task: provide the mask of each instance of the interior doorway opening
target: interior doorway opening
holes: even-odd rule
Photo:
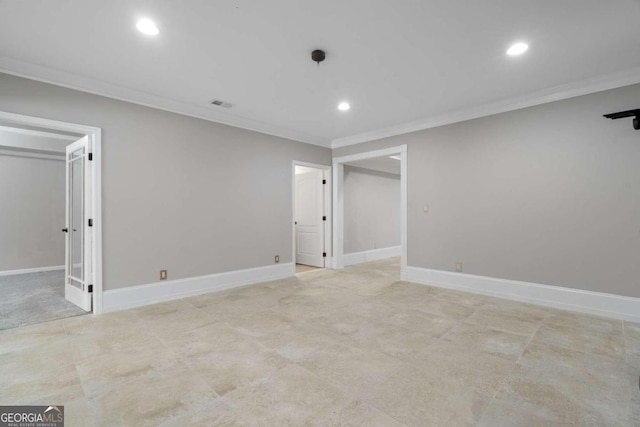
[[[352,161],[344,164],[343,184],[344,214],[344,265],[349,266],[372,262],[385,266],[387,271],[393,268],[395,275],[399,276],[401,249],[400,205],[401,193],[401,156],[396,154]],[[377,261],[388,260],[384,263]]]
[[[341,269],[346,266],[371,262],[380,262],[391,270],[399,268],[399,278],[406,281],[407,250],[407,145],[402,145],[383,149],[333,158],[333,211],[334,223],[333,228],[334,268]],[[371,171],[366,173],[369,186],[379,186],[379,195],[374,188],[368,188],[369,198],[361,203],[369,209],[388,209],[387,213],[382,217],[369,215],[369,233],[375,235],[372,241],[367,234],[365,241],[354,242],[358,235],[353,230],[363,218],[357,217],[358,209],[345,212],[345,205],[353,207],[354,200],[346,200],[345,174],[351,168],[361,168]],[[384,197],[397,204],[393,206],[377,206],[384,202]],[[350,224],[350,237],[345,234]],[[371,246],[358,248],[362,244]],[[369,214],[367,211],[359,214]]]
[[[330,267],[331,251],[331,220],[330,215],[331,179],[330,166],[326,166],[294,161],[293,166],[293,254],[296,274],[304,273],[318,269]]]
[[[102,297],[101,262],[101,209],[100,130],[96,128],[4,112],[0,112],[0,158],[4,173],[15,173],[13,179],[3,179],[0,188],[4,201],[0,214],[0,285],[3,295],[10,295],[3,302],[0,330],[90,313],[100,313]]]

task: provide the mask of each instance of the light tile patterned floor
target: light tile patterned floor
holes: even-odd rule
[[[302,264],[296,264],[296,274],[310,271],[314,271],[318,269],[320,268],[318,267],[310,266]]]
[[[626,426],[640,425],[640,325],[576,314],[398,281],[398,259],[351,266],[343,271],[319,270],[288,279],[95,317],[85,316],[0,332],[0,404],[64,404],[68,426],[160,425],[165,426],[263,425],[267,426],[304,425],[450,426],[465,425],[500,426],[553,425]]]

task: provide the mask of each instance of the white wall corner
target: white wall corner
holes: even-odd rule
[[[111,312],[183,298],[240,287],[248,285],[293,277],[295,273],[295,263],[283,263],[279,264],[214,274],[203,276],[159,282],[105,291],[103,295],[103,313]]]
[[[414,283],[490,296],[548,307],[606,317],[631,321],[640,322],[640,298],[630,297],[570,288],[510,280],[414,267],[407,267],[408,281]]]
[[[382,248],[371,250],[353,253],[344,254],[344,266],[352,265],[372,261],[389,258],[401,256],[401,246],[396,246],[394,247]]]

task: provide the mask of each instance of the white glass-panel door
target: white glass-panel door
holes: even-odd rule
[[[90,211],[91,207],[90,198],[90,181],[89,142],[88,137],[84,137],[66,147],[66,224],[63,230],[66,234],[65,285],[65,298],[86,311],[92,311],[92,299],[90,279],[91,275],[91,236]]]

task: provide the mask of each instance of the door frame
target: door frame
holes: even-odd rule
[[[350,162],[354,161],[399,154],[401,158],[401,178],[400,182],[401,190],[400,222],[401,244],[401,280],[407,280],[407,241],[408,237],[407,233],[408,193],[408,159],[407,144],[397,146],[339,157],[333,158],[333,239],[334,257],[332,261],[333,267],[337,269],[344,269],[344,164]]]
[[[296,200],[295,196],[296,184],[295,166],[302,166],[322,170],[324,178],[327,182],[324,193],[323,210],[326,213],[327,219],[324,224],[323,230],[324,250],[327,254],[324,264],[326,268],[332,268],[332,240],[331,236],[332,224],[332,211],[331,206],[332,194],[332,181],[331,166],[323,165],[301,161],[293,160],[292,165],[292,217],[291,221],[292,231],[292,248],[293,274],[295,274],[296,268],[296,240],[295,217]]]
[[[91,175],[91,185],[90,189],[92,196],[93,227],[91,227],[92,235],[87,237],[91,237],[92,259],[91,283],[93,287],[92,300],[92,313],[101,314],[103,310],[102,252],[102,187],[101,180],[102,176],[101,147],[101,128],[83,125],[12,113],[0,111],[0,120],[11,124],[24,125],[79,134],[88,137],[93,157]]]

